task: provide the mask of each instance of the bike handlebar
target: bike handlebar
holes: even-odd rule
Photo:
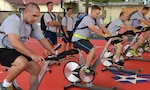
[[[48,60],[53,60],[58,61],[58,60],[66,57],[66,55],[70,55],[77,54],[80,52],[76,49],[70,49],[70,50],[62,52],[57,55],[50,55],[44,59],[47,61]]]
[[[113,36],[106,37],[106,40],[109,40],[111,38],[122,37],[124,35],[130,35],[128,34],[132,35],[136,35],[135,34],[132,30],[131,30],[124,32],[124,33]]]
[[[146,28],[142,28],[142,30],[138,32],[136,32],[136,34],[148,31],[150,30],[150,27],[144,27]]]

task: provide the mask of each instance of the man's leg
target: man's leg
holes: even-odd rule
[[[45,38],[47,38],[47,39],[51,44],[53,47],[54,49],[54,45],[58,44],[57,43],[57,34],[54,32],[48,31],[46,30],[45,34]],[[45,58],[46,57],[52,53],[50,52],[49,51],[45,49],[44,54]]]
[[[145,43],[147,42],[144,41],[148,41],[150,33],[150,31],[148,31],[144,33],[144,40],[143,44],[140,45],[145,47],[144,48],[145,50],[149,49],[149,45]],[[146,44],[146,45],[145,46],[145,44]]]
[[[133,50],[137,50],[138,47],[143,43],[144,43],[145,40],[144,35],[141,34],[138,38],[138,40],[134,45]]]
[[[94,47],[89,51],[88,55],[87,53],[86,62],[83,70],[85,74],[86,75],[90,75],[96,73],[93,71],[93,67],[91,67],[91,63],[94,58],[96,57],[96,51]]]
[[[120,43],[116,44],[115,43],[116,51],[115,55],[116,55],[115,61],[118,62],[120,58],[122,51],[123,45]]]
[[[72,30],[71,32],[68,32],[69,37],[68,40],[68,50],[71,49],[73,49],[73,45],[71,40],[73,35],[73,34]]]
[[[68,43],[63,42],[62,50],[63,49],[62,51],[66,51],[66,44]]]
[[[143,43],[144,43],[144,38],[142,34],[138,37],[138,40],[134,45],[130,51],[134,56],[139,56],[137,52],[138,47]]]
[[[144,33],[144,41],[147,40],[148,40],[150,33],[150,31],[148,31]]]
[[[86,65],[84,65],[88,67],[92,64],[91,63],[94,58],[95,56],[96,58],[96,51],[94,47],[89,51],[89,53],[87,55],[86,61]]]
[[[32,85],[34,83],[38,76],[41,70],[41,68],[39,64],[33,61],[29,61],[28,66],[25,70],[31,74],[30,79],[30,85]]]
[[[126,36],[121,37],[123,38],[119,38],[123,40],[121,43],[115,44],[116,48],[116,54],[115,52],[116,56],[115,60],[117,63],[117,60],[118,62],[122,53],[123,47],[123,45],[126,41],[127,43],[128,37]]]
[[[123,36],[122,39],[123,41],[121,43],[115,44],[116,48],[116,54],[115,52],[116,56],[114,60],[114,65],[121,66],[122,67],[124,63],[124,61],[122,60],[120,60],[123,48],[123,44],[128,40],[128,37],[127,36]]]
[[[116,48],[116,54],[115,52],[116,56],[114,59],[114,65],[121,67],[123,66],[124,62],[125,61],[121,60],[120,59],[122,52],[123,47],[122,43],[117,43],[119,44],[115,44]]]
[[[72,43],[70,42],[68,42],[68,50],[72,49],[73,47],[72,48]]]
[[[20,56],[17,58],[16,59],[10,68],[10,70],[9,70],[5,80],[6,80],[3,84],[4,87],[9,87],[10,85],[7,86],[5,83],[6,82],[7,83],[11,83],[23,70],[24,72],[25,67],[26,69],[28,65],[28,61],[24,56]]]
[[[68,50],[73,49],[73,46],[71,42],[68,42]],[[69,55],[70,58],[74,58],[76,56],[72,55]]]
[[[67,38],[63,32],[63,37],[62,38],[63,44],[62,48],[63,50],[61,51],[66,51],[66,47],[67,43],[68,43]]]
[[[93,70],[92,71],[90,66],[92,61],[96,55],[96,51],[92,44],[92,43],[89,42],[89,40],[80,40],[73,43],[74,48],[78,48],[86,52],[87,54],[86,60],[84,68],[83,72],[84,70],[85,74],[89,75],[94,73]]]

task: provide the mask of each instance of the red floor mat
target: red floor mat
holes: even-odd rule
[[[101,70],[103,67],[100,63],[96,69],[97,74],[93,82],[93,84],[97,85],[98,86],[111,87],[115,86],[119,86],[119,90],[150,90],[149,84],[150,86],[150,82],[149,80],[143,81],[137,80],[137,83],[135,84],[126,82],[120,82],[115,80],[114,77],[118,79],[119,78],[123,78],[125,77],[118,77],[118,73],[116,74],[115,72],[115,74],[109,71],[102,72]],[[60,66],[51,66],[50,68],[52,69],[52,73],[47,72],[44,77],[40,85],[38,90],[64,90],[64,86],[70,83],[70,82],[66,80],[63,74],[63,67],[66,62],[62,62]],[[150,64],[149,62],[131,61],[130,60],[125,62],[125,68],[132,69],[138,69],[139,67],[143,68],[143,69],[139,75],[139,76],[136,77],[136,79],[132,77],[129,79],[130,78],[126,78],[132,82],[134,79],[134,83],[137,78],[146,78],[150,79],[150,72],[149,67],[150,69]],[[17,81],[20,86],[23,90],[29,90],[29,74],[26,72],[24,72],[20,74],[20,75],[17,79]],[[26,44],[28,47],[37,53],[41,55],[42,55],[44,50],[38,42],[33,39],[30,39]],[[105,41],[103,40],[91,40],[94,44],[98,52],[98,56],[99,55],[105,44]],[[7,73],[2,71],[6,70],[0,67],[0,81],[2,82],[5,77]],[[67,58],[68,61],[78,61],[78,58]],[[69,90],[86,90],[88,89],[73,88],[67,89]],[[148,53],[146,53],[144,57],[150,58],[150,57]],[[59,40],[60,44],[62,42],[60,38]],[[124,75],[127,75],[123,73],[122,75],[126,76]],[[84,55],[85,57],[85,53],[83,53]],[[78,55],[75,56],[78,57]],[[40,65],[43,66],[43,64]]]

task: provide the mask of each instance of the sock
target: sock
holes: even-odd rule
[[[86,69],[90,66],[86,66],[85,64],[84,69]]]
[[[3,82],[3,87],[8,87],[12,85],[12,82],[7,82],[5,78]]]

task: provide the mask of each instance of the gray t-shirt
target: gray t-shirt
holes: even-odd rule
[[[7,34],[13,33],[14,34],[18,35],[20,37],[20,41],[23,42],[24,42],[29,38],[27,37],[32,37],[38,40],[41,40],[43,37],[44,39],[44,37],[40,29],[40,28],[36,23],[32,24],[32,28],[31,25],[24,22],[23,19],[23,15],[21,12],[20,16],[18,16],[15,14],[13,14],[7,17],[3,22],[0,28],[0,31],[5,33],[6,34],[0,33],[0,46],[3,47],[7,46],[9,48],[13,48],[8,39]]]
[[[111,22],[107,28],[109,32],[113,35],[117,35],[119,30],[120,30],[121,27],[119,26],[125,24],[120,18],[117,18]]]
[[[99,24],[100,26],[100,21],[96,19],[96,22],[95,19],[94,20],[91,16],[88,15],[87,17],[86,15],[77,27],[78,28],[80,28],[90,25],[94,24],[93,25],[98,25],[96,26],[100,27]],[[75,32],[75,33],[85,37],[88,38],[89,38],[90,35],[92,31],[88,28],[83,28],[85,29],[77,29]],[[79,40],[82,38],[78,38],[74,36],[72,38],[72,42],[74,42]],[[96,23],[97,24],[95,24],[95,23]]]
[[[135,13],[131,16],[129,21],[129,25],[135,27],[135,28],[140,26],[141,22],[140,19],[143,18],[146,20],[148,20],[145,15],[144,17],[141,12],[137,12]]]
[[[46,30],[53,32],[57,32],[57,26],[48,26],[47,23],[51,21],[58,21],[57,17],[55,17],[57,16],[51,13],[45,13],[44,16],[45,25],[49,27],[46,28]]]
[[[72,31],[73,22],[73,18],[70,16],[71,17],[66,16],[64,17],[63,17],[62,21],[62,25],[66,26],[67,27],[67,31]]]

